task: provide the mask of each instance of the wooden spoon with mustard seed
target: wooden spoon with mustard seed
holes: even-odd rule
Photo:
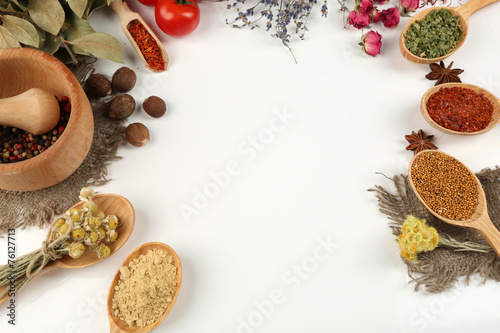
[[[485,238],[499,256],[500,256],[500,231],[495,227],[491,221],[487,211],[487,203],[485,194],[481,184],[473,172],[462,163],[450,155],[440,151],[432,150],[425,150],[414,155],[410,163],[408,174],[411,186],[417,197],[431,213],[441,220],[452,225],[468,228],[476,231],[484,238]],[[444,217],[440,214],[432,209],[424,200],[416,188],[412,174],[414,165],[419,158],[426,154],[440,154],[453,159],[461,165],[469,173],[470,177],[474,180],[474,184],[477,188],[477,195],[478,203],[471,217],[464,220],[455,220]],[[414,166],[418,168],[418,164]]]
[[[117,240],[113,243],[106,244],[110,248],[111,252],[110,256],[114,254],[125,244],[132,232],[135,222],[135,212],[133,207],[127,199],[121,196],[114,194],[100,194],[94,196],[92,200],[97,205],[98,209],[103,211],[106,214],[113,214],[117,216],[119,224],[119,227],[117,228],[118,236]],[[55,267],[75,269],[81,268],[93,265],[108,258],[98,258],[95,252],[86,252],[78,259],[71,258],[68,254],[46,265],[38,275],[44,271],[49,270]],[[82,208],[85,202],[81,201],[70,208]],[[8,298],[8,294],[0,299],[0,304]],[[6,288],[0,288],[0,292]]]
[[[110,6],[121,18],[121,25],[123,32],[130,42],[141,59],[147,67],[149,69],[157,73],[157,70],[152,69],[149,65],[144,56],[130,32],[129,28],[132,24],[136,22],[140,22],[145,28],[147,30],[158,46],[161,52],[164,63],[166,70],[169,60],[168,55],[164,47],[158,37],[140,15],[129,8],[124,0],[116,0],[111,3]]]
[[[420,110],[424,118],[431,126],[440,131],[448,134],[467,135],[475,135],[484,133],[489,131],[497,125],[500,121],[500,100],[492,93],[485,89],[475,85],[462,83],[445,83],[433,87],[426,91],[421,100]],[[488,126],[481,130],[473,132],[464,132],[451,130],[444,127],[435,122],[429,114],[427,107],[427,101],[436,92],[443,88],[451,88],[453,87],[458,87],[472,90],[479,94],[484,95],[491,103],[493,107],[493,111],[492,118]]]
[[[172,302],[168,304],[168,306],[164,313],[155,322],[143,327],[136,326],[132,327],[128,325],[113,314],[112,307],[112,300],[114,296],[116,286],[120,277],[120,270],[118,270],[113,279],[108,292],[107,303],[107,310],[110,326],[110,333],[120,333],[125,332],[144,333],[149,332],[158,326],[167,316],[175,304],[180,289],[182,277],[182,269],[180,260],[177,254],[172,248],[165,244],[157,242],[151,242],[142,245],[135,249],[125,260],[121,266],[126,266],[133,260],[142,255],[146,254],[151,250],[157,249],[165,251],[174,258],[174,264],[177,269],[177,273],[176,290],[172,298]]]
[[[468,27],[469,25],[468,20],[471,15],[480,9],[499,0],[470,0],[465,4],[458,7],[434,7],[428,8],[417,13],[407,22],[401,34],[399,41],[400,50],[404,58],[412,62],[420,64],[427,64],[441,61],[451,55],[463,45],[468,33]],[[442,8],[449,10],[453,16],[459,16],[458,23],[462,29],[462,35],[461,39],[454,49],[453,49],[447,54],[443,56],[435,58],[422,58],[410,52],[406,46],[404,33],[405,34],[415,21],[420,21],[424,19],[426,15],[430,13],[433,10],[438,10]]]

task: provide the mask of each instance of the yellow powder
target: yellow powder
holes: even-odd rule
[[[120,276],[112,301],[112,310],[114,315],[131,327],[135,326],[144,327],[156,321],[165,311],[171,302],[177,286],[177,268],[175,267],[173,257],[163,250],[155,249],[131,261],[127,266],[120,267]]]

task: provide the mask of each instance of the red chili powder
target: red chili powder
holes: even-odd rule
[[[448,129],[463,132],[475,132],[486,128],[492,119],[493,110],[493,106],[489,99],[482,94],[478,93],[471,89],[459,87],[451,87],[447,88],[443,88],[431,95],[426,104],[429,115],[436,123]]]

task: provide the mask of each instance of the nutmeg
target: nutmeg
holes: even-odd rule
[[[148,129],[144,124],[140,123],[132,123],[127,127],[125,132],[126,140],[131,144],[138,147],[142,146],[148,143],[150,139],[149,131]]]
[[[86,86],[88,91],[93,95],[97,97],[104,97],[112,93],[112,87],[111,83],[108,78],[101,74],[91,74],[86,81]]]
[[[118,92],[127,92],[133,89],[136,83],[137,77],[135,72],[131,69],[127,67],[121,67],[113,74],[111,83],[114,90]]]
[[[158,118],[163,116],[166,112],[166,105],[164,101],[160,98],[156,96],[151,96],[147,98],[146,98],[143,103],[143,108],[146,113],[151,116],[155,118]]]
[[[131,95],[127,94],[120,94],[114,97],[108,109],[108,113],[111,119],[116,120],[120,120],[125,119],[132,115],[135,110],[136,104],[134,99]]]

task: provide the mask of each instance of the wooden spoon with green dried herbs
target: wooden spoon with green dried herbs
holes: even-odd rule
[[[102,261],[120,249],[126,242],[132,232],[135,222],[135,212],[133,207],[127,199],[121,196],[114,194],[100,194],[92,197],[92,202],[98,209],[106,214],[112,214],[116,216],[117,224],[116,233],[119,234],[115,241],[107,243],[107,255],[101,256],[96,255],[96,249],[92,251],[85,251],[76,259],[71,256],[73,254],[64,254],[66,251],[60,247],[53,247],[55,254],[63,256],[58,259],[54,260],[47,263],[46,260],[50,260],[43,256],[35,260],[33,269],[35,272],[31,278],[26,276],[26,267],[33,258],[39,254],[40,250],[35,251],[0,267],[0,304],[13,295],[17,294],[22,287],[35,276],[54,267],[75,269],[90,266]],[[82,201],[67,210],[75,212],[75,208],[81,210],[88,202]],[[54,235],[50,235],[49,242],[46,242],[45,251],[50,250],[51,242],[54,238]],[[11,280],[15,280],[15,288],[11,288]],[[75,239],[76,234],[74,232],[71,239]],[[40,262],[44,262],[44,267],[40,266]],[[98,226],[95,231],[99,232]]]
[[[441,61],[449,56],[462,46],[467,36],[469,27],[468,18],[478,10],[499,0],[469,0],[466,4],[458,7],[435,7],[429,8],[415,14],[405,26],[401,34],[399,42],[400,50],[404,58],[412,62],[422,64],[427,64]],[[441,25],[440,31],[444,34],[442,39],[439,34],[435,34],[437,24]],[[427,38],[422,38],[422,33]]]

